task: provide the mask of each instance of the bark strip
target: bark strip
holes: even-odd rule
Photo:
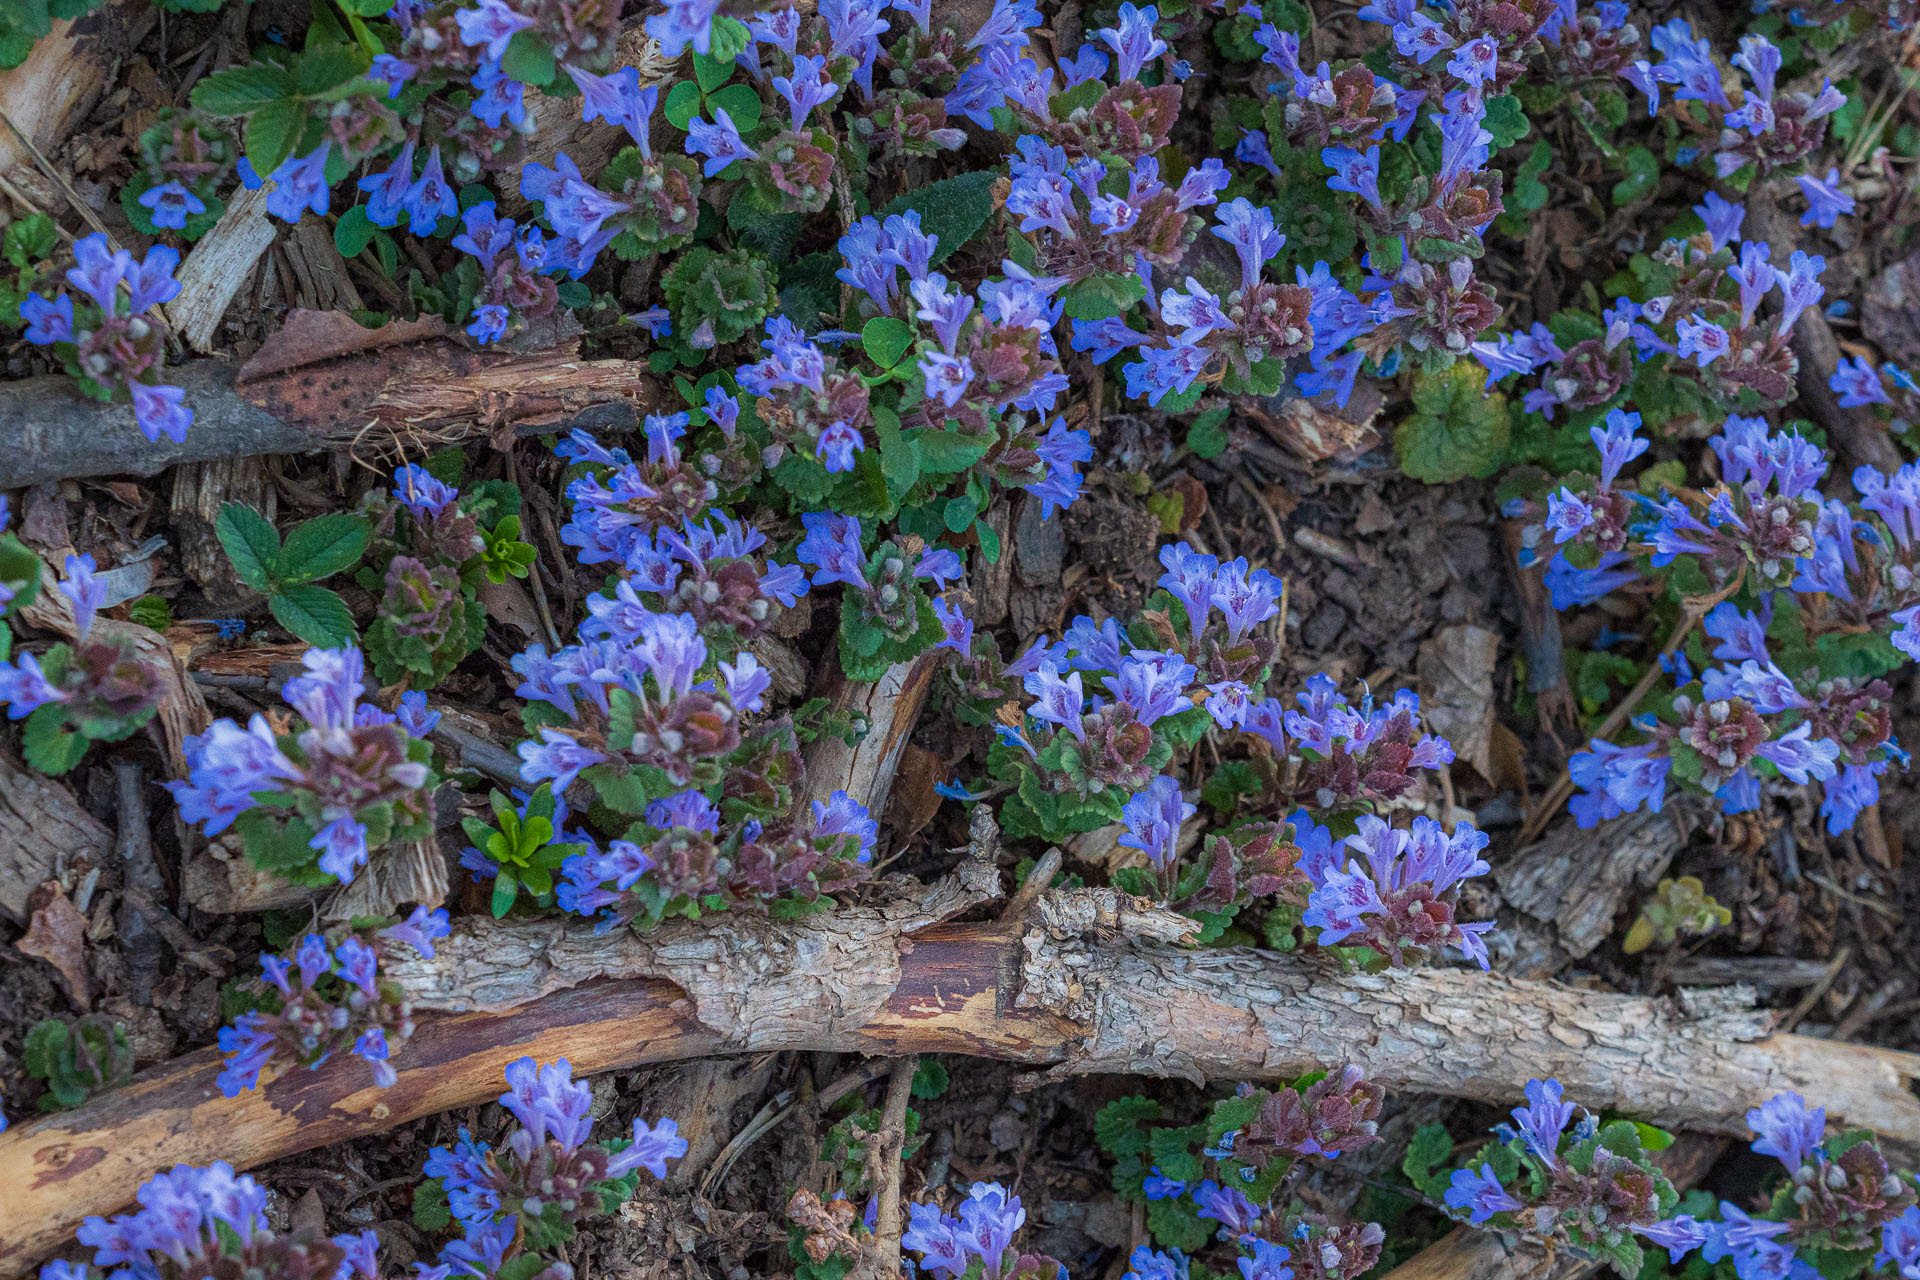
[[[1873,1128],[1908,1152],[1920,1149],[1920,1104],[1906,1087],[1920,1072],[1920,1056],[1768,1032],[1770,1014],[1744,1011],[1688,1021],[1666,1002],[1448,969],[1372,977],[1260,952],[1184,950],[1176,941],[1192,923],[1106,889],[1050,892],[1020,921],[955,924],[951,917],[999,896],[998,872],[975,857],[952,880],[894,899],[779,925],[741,913],[636,936],[551,920],[506,924],[466,919],[434,958],[393,966],[421,1013],[416,1037],[393,1059],[400,1083],[382,1092],[355,1059],[287,1073],[231,1101],[213,1086],[220,1059],[205,1050],[148,1072],[131,1086],[0,1136],[0,1179],[12,1210],[0,1222],[0,1274],[15,1275],[66,1240],[84,1215],[116,1211],[149,1175],[178,1163],[224,1159],[241,1168],[497,1096],[505,1064],[519,1057],[569,1058],[581,1075],[678,1058],[773,1050],[974,1054],[1046,1068],[1052,1078],[1094,1072],[1183,1076],[1195,1080],[1279,1080],[1348,1060],[1391,1089],[1508,1102],[1530,1077],[1557,1076],[1584,1105],[1627,1112],[1670,1128],[1741,1135],[1744,1112],[1780,1090],[1797,1090],[1825,1105],[1836,1122]]]

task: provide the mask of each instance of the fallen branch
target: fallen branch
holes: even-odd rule
[[[227,1101],[213,1085],[220,1058],[207,1049],[146,1073],[128,1087],[0,1136],[0,1181],[13,1207],[0,1226],[0,1273],[14,1275],[67,1238],[84,1215],[114,1211],[155,1170],[221,1158],[243,1168],[495,1096],[504,1065],[523,1055],[570,1058],[581,1075],[688,1057],[781,1049],[893,1055],[954,1052],[1050,1068],[1049,1078],[1096,1072],[1181,1076],[1192,1080],[1279,1080],[1348,1060],[1391,1089],[1507,1103],[1529,1077],[1556,1075],[1588,1106],[1622,1111],[1674,1129],[1743,1134],[1745,1111],[1783,1089],[1818,1098],[1836,1121],[1873,1128],[1908,1152],[1920,1150],[1920,1103],[1905,1088],[1920,1072],[1920,1056],[1769,1032],[1770,1014],[1743,1010],[1688,1021],[1667,1002],[1447,969],[1369,976],[1264,953],[1184,949],[1176,943],[1192,923],[1106,889],[1047,893],[1021,922],[949,923],[958,914],[999,896],[998,873],[977,855],[954,878],[903,896],[780,925],[742,912],[654,932],[595,936],[589,923],[464,921],[436,958],[395,965],[393,972],[421,1010],[470,1011],[420,1015],[418,1033],[393,1060],[400,1082],[380,1091],[353,1060],[279,1074],[261,1089]],[[975,829],[975,855],[992,850],[991,819]]]
[[[390,346],[252,377],[223,360],[198,361],[166,369],[167,378],[183,387],[196,418],[183,443],[149,442],[138,432],[130,403],[103,404],[79,396],[69,377],[39,377],[0,385],[0,437],[11,446],[0,458],[0,491],[66,478],[116,474],[154,475],[174,464],[222,458],[343,448],[385,453],[397,438],[411,451],[499,431],[526,436],[586,425],[602,428],[631,427],[655,401],[655,385],[639,362],[580,359],[576,343],[528,354],[476,352],[447,339]]]

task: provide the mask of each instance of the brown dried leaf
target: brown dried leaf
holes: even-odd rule
[[[295,309],[289,312],[279,331],[271,336],[240,370],[235,380],[241,383],[347,355],[442,336],[446,331],[445,321],[431,314],[415,321],[396,321],[371,329],[362,326],[346,312]]]
[[[1443,628],[1422,645],[1418,660],[1422,706],[1431,729],[1449,739],[1459,759],[1471,765],[1484,778],[1493,778],[1490,753],[1493,718],[1493,673],[1498,654],[1498,634],[1469,624]]]
[[[45,961],[60,974],[74,1003],[84,1012],[91,1009],[91,994],[85,960],[86,919],[74,906],[56,881],[48,881],[36,894],[27,932],[15,945],[21,953]]]

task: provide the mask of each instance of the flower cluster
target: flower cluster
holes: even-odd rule
[[[463,1127],[453,1147],[434,1147],[424,1163],[425,1175],[438,1182],[450,1215],[465,1231],[465,1240],[449,1246],[443,1260],[473,1248],[483,1254],[516,1241],[537,1252],[552,1251],[572,1237],[580,1224],[613,1211],[633,1192],[639,1169],[664,1179],[668,1161],[684,1156],[689,1146],[670,1117],[651,1125],[636,1117],[628,1140],[593,1140],[592,1090],[574,1078],[567,1059],[542,1065],[525,1056],[506,1067],[507,1092],[497,1099],[519,1125],[497,1146],[478,1141]]]
[[[153,719],[162,697],[162,683],[154,667],[139,656],[132,637],[123,631],[95,633],[96,618],[108,591],[91,555],[68,555],[58,589],[72,609],[77,637],[72,644],[57,644],[38,657],[24,650],[10,660],[0,658],[0,702],[11,719],[28,719],[25,747],[30,764],[49,774],[64,773],[78,763],[91,741],[122,741]],[[15,598],[18,589],[0,582],[0,608]]]
[[[257,1087],[263,1070],[278,1057],[311,1068],[348,1049],[369,1064],[376,1086],[389,1087],[397,1078],[388,1058],[413,1032],[410,1005],[394,983],[381,981],[379,964],[391,946],[403,942],[428,959],[435,955],[434,941],[450,933],[447,911],[417,907],[406,920],[379,928],[356,929],[337,939],[310,933],[284,955],[262,955],[261,1005],[241,1014],[219,1032],[219,1045],[228,1060],[217,1081],[227,1098]]]
[[[1723,1200],[1716,1218],[1703,1222],[1685,1214],[1671,1222],[1663,1235],[1647,1235],[1668,1247],[1674,1264],[1695,1247],[1708,1264],[1729,1259],[1741,1280],[1778,1276],[1805,1277],[1832,1273],[1824,1267],[1816,1272],[1810,1257],[1853,1270],[1891,1265],[1903,1276],[1920,1258],[1920,1209],[1915,1208],[1915,1174],[1894,1169],[1870,1133],[1856,1130],[1827,1141],[1824,1109],[1809,1108],[1802,1096],[1787,1092],[1748,1112],[1745,1120],[1757,1136],[1751,1147],[1757,1154],[1777,1158],[1790,1176],[1765,1208],[1751,1213]]]
[[[225,1274],[285,1276],[293,1280],[381,1280],[377,1262],[378,1238],[372,1230],[326,1238],[309,1230],[275,1231],[268,1222],[268,1192],[249,1176],[237,1173],[223,1160],[202,1168],[181,1164],[146,1181],[137,1192],[138,1209],[109,1218],[89,1216],[77,1232],[78,1243],[94,1251],[91,1263],[49,1262],[40,1269],[40,1280],[97,1280],[101,1277],[135,1275],[178,1280]],[[412,1280],[445,1280],[446,1267],[421,1270]]]
[[[1846,104],[1846,96],[1826,80],[1818,93],[1778,90],[1775,84],[1783,62],[1781,50],[1761,34],[1742,35],[1739,52],[1728,60],[1750,79],[1737,109],[1725,89],[1728,77],[1714,57],[1710,41],[1696,37],[1686,19],[1675,19],[1652,29],[1648,40],[1661,59],[1657,64],[1639,58],[1618,73],[1647,96],[1649,115],[1659,112],[1663,86],[1672,86],[1675,104],[1696,100],[1704,109],[1699,117],[1680,109],[1673,115],[1695,134],[1698,145],[1689,149],[1694,155],[1711,155],[1716,176],[1726,180],[1751,165],[1761,178],[1799,165],[1825,142],[1828,118]]]
[[[1450,944],[1487,969],[1489,962],[1483,936],[1495,928],[1492,922],[1456,923],[1455,910],[1460,883],[1491,868],[1482,855],[1490,837],[1463,822],[1449,835],[1436,820],[1416,816],[1408,830],[1392,828],[1374,815],[1357,817],[1358,832],[1345,840],[1346,861],[1328,833],[1301,813],[1292,820],[1303,853],[1299,863],[1313,885],[1302,923],[1319,929],[1319,945],[1368,946],[1393,967],[1410,967]]]
[[[366,666],[359,649],[310,649],[301,656],[306,673],[287,681],[282,694],[306,726],[293,732],[282,720],[256,713],[245,728],[225,718],[186,742],[188,778],[167,783],[185,821],[201,823],[209,836],[234,825],[252,862],[304,885],[350,881],[373,851],[394,842],[431,839],[431,749],[413,730],[421,728],[422,707],[404,704],[401,716],[361,702]]]
[[[1103,1145],[1116,1157],[1115,1184],[1129,1199],[1145,1202],[1159,1248],[1144,1244],[1131,1254],[1129,1275],[1142,1280],[1182,1280],[1190,1274],[1188,1254],[1217,1240],[1223,1256],[1233,1256],[1243,1280],[1355,1280],[1377,1265],[1386,1234],[1378,1223],[1334,1221],[1305,1209],[1289,1192],[1306,1171],[1305,1156],[1331,1160],[1377,1142],[1385,1090],[1367,1080],[1358,1068],[1347,1064],[1273,1090],[1242,1084],[1200,1123],[1180,1129],[1144,1126],[1160,1109],[1140,1098],[1124,1098],[1106,1107],[1095,1126]]]
[[[1589,603],[1639,576],[1629,558],[1714,604],[1700,611],[1706,638],[1671,663],[1676,687],[1664,706],[1633,721],[1641,741],[1628,747],[1597,739],[1571,760],[1572,779],[1584,790],[1571,807],[1583,827],[1646,806],[1658,812],[1672,780],[1716,796],[1729,814],[1758,807],[1764,779],[1823,783],[1829,830],[1843,831],[1879,796],[1878,777],[1908,758],[1891,734],[1890,687],[1881,676],[1920,652],[1920,601],[1911,542],[1920,522],[1920,468],[1909,466],[1889,477],[1865,467],[1855,474],[1859,505],[1822,498],[1815,487],[1829,466],[1821,450],[1795,432],[1774,433],[1762,419],[1732,417],[1709,443],[1720,463],[1721,484],[1701,494],[1651,499],[1615,488],[1621,468],[1647,450],[1638,414],[1615,410],[1590,433],[1602,459],[1597,481],[1578,476],[1548,497],[1546,521],[1529,534],[1531,559],[1548,535],[1560,547],[1547,573],[1557,607]]]
[[[1014,1238],[1026,1221],[1026,1212],[1019,1198],[997,1183],[974,1183],[953,1215],[928,1202],[908,1205],[909,1221],[900,1244],[920,1256],[920,1266],[936,1280],[955,1280],[976,1272],[985,1280],[1053,1280],[1066,1274],[1064,1265],[1047,1256],[1020,1252],[1014,1245]]]
[[[87,394],[109,400],[124,386],[131,399],[137,425],[148,440],[182,443],[194,417],[181,388],[159,383],[168,330],[163,314],[156,309],[179,294],[181,286],[173,275],[181,260],[177,249],[155,244],[137,264],[125,249],[111,249],[105,232],[96,232],[74,243],[75,265],[65,276],[74,293],[62,292],[51,300],[32,292],[18,305],[28,342],[50,348]]]
[[[1606,1259],[1623,1277],[1638,1275],[1644,1254],[1640,1239],[1677,1250],[1675,1257],[1701,1242],[1704,1233],[1690,1217],[1674,1214],[1680,1197],[1643,1148],[1638,1128],[1629,1121],[1598,1122],[1591,1114],[1577,1113],[1557,1080],[1530,1080],[1525,1087],[1527,1105],[1512,1110],[1513,1124],[1495,1127],[1496,1142],[1483,1147],[1473,1163],[1454,1171],[1443,1199],[1447,1207],[1473,1224],[1524,1230],[1538,1238],[1563,1240]]]
[[[1634,260],[1635,297],[1618,296],[1590,327],[1602,330],[1589,335],[1561,322],[1566,345],[1545,325],[1475,345],[1474,353],[1488,370],[1489,382],[1545,370],[1539,386],[1525,393],[1525,408],[1551,420],[1561,408],[1578,412],[1613,404],[1630,385],[1641,395],[1651,385],[1664,396],[1684,395],[1706,403],[1781,406],[1794,398],[1798,365],[1788,343],[1797,320],[1823,298],[1825,258],[1795,249],[1785,264],[1774,263],[1768,242],[1739,239],[1745,208],[1711,192],[1695,210],[1705,230],[1692,236],[1666,240],[1654,254]],[[1761,317],[1759,308],[1777,289],[1779,314]]]
[[[573,1078],[566,1059],[543,1066],[525,1057],[506,1068],[507,1091],[498,1101],[519,1124],[496,1148],[473,1140],[464,1128],[454,1149],[435,1148],[425,1162],[426,1185],[416,1191],[416,1204],[439,1199],[464,1232],[430,1261],[416,1261],[409,1280],[443,1280],[459,1277],[571,1280],[573,1270],[562,1250],[583,1222],[616,1212],[638,1186],[640,1169],[660,1179],[688,1147],[671,1118],[649,1125],[636,1118],[630,1139],[592,1140],[591,1091]],[[278,1231],[269,1224],[269,1192],[224,1161],[201,1168],[181,1164],[148,1180],[135,1195],[139,1208],[110,1218],[88,1217],[77,1233],[78,1242],[94,1252],[89,1264],[56,1260],[41,1267],[40,1280],[100,1280],[108,1276],[187,1280],[210,1276],[270,1275],[291,1280],[382,1280],[375,1230],[325,1237],[309,1227]],[[428,936],[417,931],[407,940],[420,947]]]

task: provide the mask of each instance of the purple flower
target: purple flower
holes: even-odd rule
[[[176,180],[151,186],[139,196],[137,202],[149,210],[149,217],[156,227],[177,230],[184,229],[188,218],[204,212],[207,206],[192,190]]]
[[[1570,776],[1587,794],[1575,797],[1568,805],[1581,829],[1591,829],[1600,821],[1638,810],[1643,804],[1652,812],[1660,812],[1664,803],[1665,786],[1673,762],[1652,743],[1623,749],[1599,739],[1592,739],[1589,751],[1574,754],[1569,763]]]
[[[1187,1259],[1176,1251],[1172,1255],[1154,1250],[1149,1245],[1141,1244],[1134,1249],[1129,1260],[1129,1269],[1121,1280],[1187,1280],[1189,1269]],[[1172,1181],[1161,1177],[1157,1173],[1146,1178],[1148,1200],[1170,1198],[1166,1195],[1155,1195],[1155,1184],[1167,1184]],[[1176,1196],[1185,1184],[1172,1182]]]
[[[83,638],[89,633],[98,609],[105,604],[107,584],[96,575],[96,564],[91,554],[75,555],[70,553],[66,558],[64,569],[66,577],[57,584],[59,592],[71,602],[77,632]]]
[[[1121,666],[1116,678],[1109,682],[1117,700],[1132,709],[1140,723],[1149,726],[1168,715],[1186,709],[1190,704],[1184,693],[1196,675],[1196,669],[1180,653],[1135,650]]]
[[[1781,313],[1776,331],[1779,336],[1786,336],[1802,311],[1817,304],[1824,295],[1824,288],[1818,278],[1825,268],[1825,257],[1796,250],[1791,255],[1788,270],[1783,271],[1776,267],[1775,274],[1784,296]]]
[[[366,207],[366,216],[374,225],[389,228],[398,224],[407,190],[412,184],[412,172],[415,143],[409,138],[386,170],[366,175],[358,179],[358,189],[371,195]],[[481,256],[485,266],[491,267],[492,257],[468,246],[463,246],[457,238],[455,244]],[[475,208],[484,209],[489,220],[494,209],[491,201]],[[473,211],[468,212],[468,227],[473,227]]]
[[[1258,1225],[1262,1210],[1236,1188],[1205,1180],[1191,1193],[1198,1207],[1198,1218],[1220,1221],[1219,1238],[1225,1240],[1246,1236]]]
[[[1690,1215],[1679,1215],[1673,1218],[1658,1221],[1645,1226],[1633,1226],[1634,1231],[1657,1245],[1668,1249],[1671,1264],[1677,1265],[1686,1254],[1705,1243],[1709,1233],[1706,1226],[1698,1222]]]
[[[1865,356],[1841,357],[1835,373],[1830,377],[1829,388],[1837,394],[1842,407],[1859,407],[1875,403],[1886,404],[1891,403],[1879,373]]]
[[[1394,24],[1392,33],[1397,51],[1404,57],[1412,58],[1421,66],[1438,54],[1453,49],[1456,44],[1454,37],[1439,23],[1428,14],[1416,11],[1405,20]]]
[[[516,12],[502,0],[479,0],[473,7],[457,10],[454,15],[462,44],[471,47],[483,47],[486,59],[497,63],[503,57],[514,35],[534,26],[534,19]]]
[[[1364,153],[1345,147],[1327,147],[1321,153],[1322,162],[1334,171],[1334,176],[1326,180],[1329,190],[1357,194],[1376,210],[1382,208],[1378,184],[1381,154],[1379,144],[1373,144]]]
[[[387,97],[391,100],[399,95],[407,82],[417,74],[419,66],[382,52],[374,57],[368,71],[370,77],[384,82],[389,86]]]
[[[410,232],[416,236],[431,236],[441,217],[452,218],[459,214],[458,200],[453,190],[445,181],[440,151],[437,145],[430,149],[428,160],[418,180],[411,184],[402,200],[402,206],[411,215]]]
[[[646,33],[660,43],[662,55],[669,59],[678,59],[690,44],[696,53],[707,54],[711,48],[711,23],[719,7],[719,0],[668,0],[663,13],[652,15],[645,20]]]
[[[28,294],[19,306],[20,316],[28,323],[24,337],[31,343],[42,345],[73,341],[73,326],[74,304],[71,296],[63,292],[50,302],[38,294]]]
[[[1603,425],[1590,426],[1589,435],[1601,455],[1600,485],[1604,489],[1611,489],[1621,467],[1645,453],[1652,443],[1635,435],[1642,422],[1641,414],[1616,408],[1608,412]]]
[[[416,906],[411,914],[402,922],[380,930],[382,938],[407,943],[422,956],[430,959],[435,957],[435,941],[450,935],[451,929],[447,910],[443,908],[429,910],[423,906]]]
[[[640,1117],[632,1122],[632,1145],[610,1157],[607,1168],[607,1177],[618,1178],[637,1168],[644,1168],[656,1178],[666,1178],[666,1161],[683,1157],[688,1149],[688,1141],[678,1136],[676,1121],[670,1118],[663,1118],[650,1128]]]
[[[801,130],[812,109],[831,100],[841,89],[825,74],[826,58],[802,54],[794,57],[792,76],[774,76],[770,84],[789,104],[792,129],[796,132]]]
[[[862,530],[859,518],[824,512],[805,512],[801,517],[806,533],[794,552],[798,560],[817,567],[811,582],[816,588],[838,581],[862,590],[868,586],[865,574],[865,557],[861,549]]]
[[[573,1082],[569,1060],[563,1058],[541,1067],[530,1057],[523,1057],[510,1064],[504,1073],[509,1090],[496,1100],[521,1123],[534,1147],[544,1143],[550,1134],[567,1152],[576,1149],[589,1135],[593,1123],[591,1091],[586,1084]]]
[[[511,314],[506,307],[498,304],[483,304],[475,308],[472,321],[465,331],[480,344],[495,342],[505,335]]]
[[[323,217],[329,210],[330,190],[325,171],[332,143],[328,139],[306,157],[286,160],[268,178],[276,187],[267,197],[266,206],[268,212],[286,222],[297,223],[308,209]]]
[[[1743,205],[1730,202],[1711,190],[1706,195],[1702,204],[1694,206],[1693,211],[1703,219],[1713,249],[1717,251],[1738,239],[1746,211]]]
[[[135,382],[128,384],[134,410],[136,424],[149,441],[156,441],[163,435],[175,443],[182,443],[193,420],[193,411],[184,405],[184,389],[167,385],[155,386]]]
[[[1271,211],[1263,206],[1256,206],[1242,196],[1222,206],[1218,210],[1219,223],[1212,230],[1214,235],[1232,245],[1239,258],[1242,270],[1242,288],[1250,288],[1259,280],[1262,268],[1285,244],[1285,236],[1277,230]]]
[[[688,155],[707,155],[703,170],[707,178],[715,177],[735,161],[753,159],[757,154],[743,140],[729,113],[724,108],[715,106],[715,123],[710,124],[698,115],[690,120],[688,126],[689,135],[684,145]]]
[[[1165,571],[1156,583],[1175,597],[1186,610],[1191,637],[1197,641],[1203,632],[1212,603],[1215,577],[1219,569],[1219,560],[1214,556],[1198,552],[1186,543],[1182,542],[1161,548],[1159,558]]]
[[[1250,1236],[1242,1243],[1253,1251],[1251,1256],[1242,1255],[1236,1259],[1243,1280],[1293,1280],[1294,1270],[1284,1264],[1292,1258],[1289,1249],[1258,1236]]]
[[[307,846],[320,852],[317,861],[319,869],[345,883],[351,881],[356,870],[368,859],[367,828],[349,816],[343,815],[330,820],[309,842]]]
[[[1730,335],[1720,325],[1707,321],[1698,311],[1677,321],[1678,340],[1678,353],[1681,358],[1693,357],[1700,368],[1706,368],[1730,349]]]
[[[1277,615],[1284,588],[1282,580],[1265,570],[1250,570],[1244,556],[1220,565],[1214,576],[1210,591],[1210,605],[1221,610],[1227,622],[1229,644],[1238,644],[1253,627]]]
[[[934,599],[932,606],[934,614],[942,626],[943,638],[935,647],[951,648],[964,657],[971,653],[974,631],[973,623],[957,605],[950,603],[946,595]]]
[[[1497,75],[1499,60],[1499,46],[1494,37],[1489,35],[1478,37],[1460,46],[1445,68],[1452,75],[1471,86],[1484,86]]]
[[[1180,832],[1183,822],[1197,812],[1196,806],[1184,801],[1178,781],[1166,775],[1157,775],[1145,789],[1135,794],[1123,807],[1122,819],[1128,832],[1117,839],[1120,845],[1140,850],[1146,854],[1155,868],[1164,871],[1177,857]]]
[[[1895,1269],[1912,1268],[1920,1264],[1920,1207],[1909,1206],[1901,1215],[1885,1223],[1882,1229],[1881,1246],[1873,1261],[1875,1269],[1891,1267]]]
[[[9,719],[22,719],[45,704],[67,700],[70,695],[50,685],[34,655],[23,651],[13,662],[0,659],[0,702],[7,705]]]
[[[1166,52],[1169,46],[1153,32],[1158,15],[1156,6],[1138,8],[1130,2],[1120,4],[1117,27],[1097,29],[1094,33],[1095,37],[1109,46],[1117,57],[1119,82],[1136,80],[1144,64]]]
[[[76,242],[73,249],[77,265],[67,271],[66,278],[70,285],[85,294],[108,316],[118,315],[118,286],[132,267],[132,256],[125,250],[108,250],[106,234],[96,232]]]
[[[934,1205],[915,1202],[908,1206],[909,1222],[901,1240],[902,1246],[921,1255],[921,1265],[942,1280],[964,1274],[969,1265],[969,1251],[963,1241],[961,1224]]]
[[[550,779],[556,794],[565,791],[584,769],[605,761],[605,756],[550,727],[542,727],[541,742],[523,741],[516,749],[522,760],[521,778],[531,786]]]
[[[428,525],[459,498],[457,490],[434,477],[423,468],[414,464],[405,464],[395,472],[395,486],[392,492],[393,498],[407,508],[415,520]]]
[[[1550,1168],[1557,1167],[1557,1149],[1559,1141],[1574,1112],[1574,1105],[1563,1100],[1563,1088],[1556,1079],[1541,1080],[1536,1079],[1527,1081],[1524,1091],[1529,1105],[1513,1109],[1511,1113],[1526,1146]]]
[[[510,125],[519,126],[525,123],[524,85],[505,74],[497,60],[484,60],[471,78],[471,86],[479,92],[469,109],[471,114],[493,129],[501,128],[503,120]]]
[[[1028,714],[1039,720],[1064,727],[1082,742],[1086,739],[1083,724],[1084,693],[1081,673],[1074,671],[1062,674],[1052,661],[1043,661],[1037,669],[1024,677],[1023,688],[1035,701],[1026,708]]]
[[[817,457],[828,472],[841,473],[851,471],[855,465],[854,454],[865,450],[865,441],[860,432],[845,422],[836,422],[821,431],[816,444]]]
[[[650,159],[649,124],[659,93],[658,85],[640,86],[638,70],[632,67],[623,67],[606,76],[597,76],[569,65],[565,69],[583,94],[583,123],[598,119],[625,128],[644,158]]]
[[[1816,226],[1832,229],[1840,215],[1853,213],[1856,203],[1854,198],[1839,189],[1840,176],[1837,168],[1830,168],[1824,180],[1805,174],[1796,176],[1795,181],[1801,192],[1808,199],[1809,207],[1800,220],[1800,226]]]
[[[172,277],[180,262],[179,252],[170,246],[157,244],[150,247],[140,264],[128,272],[126,279],[130,293],[130,314],[138,315],[157,305],[170,301],[180,293],[181,285]]]
[[[1468,1211],[1470,1224],[1482,1225],[1499,1212],[1514,1212],[1524,1207],[1521,1202],[1505,1190],[1489,1164],[1483,1164],[1477,1172],[1462,1168],[1453,1172],[1450,1187],[1443,1197],[1450,1209]]]

